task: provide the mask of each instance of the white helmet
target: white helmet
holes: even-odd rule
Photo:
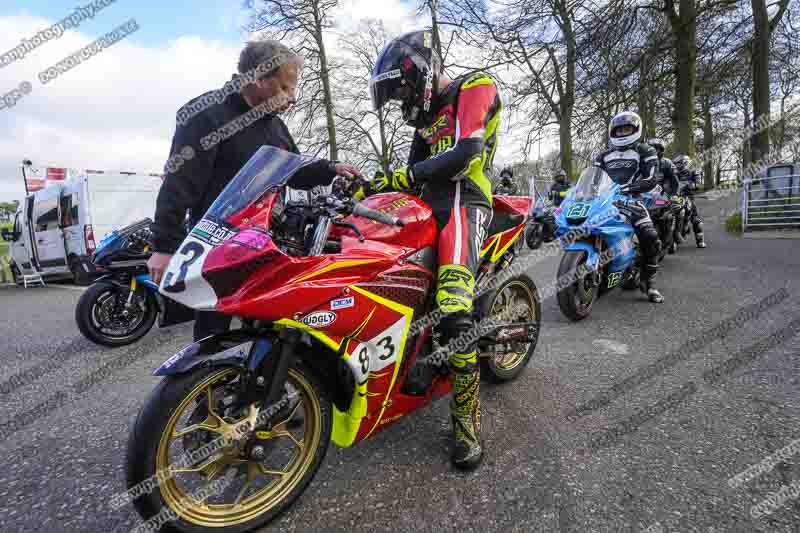
[[[609,141],[612,146],[616,148],[625,148],[639,141],[642,136],[642,121],[638,114],[631,112],[623,112],[613,117],[609,125]],[[619,130],[624,128],[632,132],[623,135]]]

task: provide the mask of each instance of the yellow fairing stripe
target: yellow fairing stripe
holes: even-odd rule
[[[500,234],[497,234],[492,237],[491,238],[489,244],[481,251],[480,256],[482,257],[487,254],[488,251],[496,245],[500,238]]]
[[[337,407],[333,404],[333,421],[332,440],[337,446],[346,447],[352,445],[358,431],[361,421],[367,413],[367,380],[360,384],[357,383],[349,409],[346,413],[339,411]],[[317,339],[336,353],[341,345],[324,333],[299,322],[289,319],[283,319],[275,322],[276,325],[286,327],[294,327],[302,330]],[[346,359],[350,358],[350,353],[345,351],[342,358]]]
[[[512,245],[522,232],[524,229],[524,227],[521,227],[507,243],[494,254],[492,255],[491,260],[493,262],[497,262],[502,256]]]
[[[377,262],[380,260],[374,259],[368,260],[351,260],[339,261],[330,264],[316,271],[301,277],[293,281],[293,283],[298,283],[337,269],[347,268],[353,266]]]
[[[406,323],[402,334],[400,346],[398,348],[398,358],[395,362],[390,384],[387,390],[379,415],[376,419],[375,423],[368,433],[365,438],[369,437],[378,425],[383,415],[388,404],[388,399],[391,393],[395,383],[401,366],[405,351],[405,347],[413,316],[413,309],[396,302],[392,301],[369,292],[356,286],[350,287],[360,294],[373,300],[405,316],[406,318]],[[334,431],[336,428],[336,419],[334,419]]]

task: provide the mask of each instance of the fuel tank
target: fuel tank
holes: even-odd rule
[[[374,195],[369,197],[362,201],[363,206],[377,210],[398,218],[406,224],[402,227],[383,224],[367,219],[355,216],[349,216],[345,220],[356,225],[365,239],[417,250],[430,246],[435,246],[437,238],[437,226],[430,207],[419,198],[403,193],[393,192]],[[354,236],[354,231],[341,227],[334,227],[331,237]]]

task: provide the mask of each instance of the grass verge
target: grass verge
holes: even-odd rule
[[[742,233],[742,218],[741,213],[737,212],[731,216],[726,220],[726,230],[731,233],[739,235],[743,234]]]

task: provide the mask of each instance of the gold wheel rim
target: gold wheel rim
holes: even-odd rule
[[[515,298],[500,298],[505,294],[512,293],[516,290],[522,292],[526,304],[528,309],[527,313],[527,321],[533,321],[536,319],[535,312],[535,299],[529,287],[523,281],[514,281],[505,286],[493,303],[490,315],[494,318],[495,314],[499,314],[501,318],[503,311],[516,304],[519,300]],[[531,343],[527,342],[524,350],[513,352],[503,352],[498,360],[497,350],[495,347],[495,355],[490,359],[496,367],[503,370],[509,370],[514,368],[522,362],[530,347]],[[512,321],[510,318],[505,320],[498,320],[499,322],[508,321]],[[517,321],[520,317],[514,317],[513,321]]]
[[[238,450],[233,446],[222,448],[192,467],[176,468],[172,477],[160,483],[160,491],[166,505],[186,522],[209,528],[227,527],[247,522],[275,508],[297,487],[313,463],[322,436],[322,412],[317,393],[301,373],[294,369],[289,369],[287,380],[297,392],[300,399],[285,418],[274,425],[270,432],[261,432],[260,443],[276,440],[289,441],[298,451],[284,470],[269,469],[261,462],[240,458]],[[250,415],[232,423],[225,421],[211,409],[203,422],[190,425],[176,432],[176,426],[182,414],[211,389],[211,398],[214,398],[213,385],[223,379],[239,373],[239,369],[225,369],[210,375],[194,388],[180,404],[162,433],[156,456],[156,472],[167,472],[170,466],[169,457],[170,444],[194,431],[204,430],[219,434],[215,439],[232,435],[241,424],[255,419],[256,410],[250,405]],[[194,497],[197,490],[185,492],[176,479],[181,473],[199,475],[206,479],[201,490],[218,481],[222,483],[231,466],[239,470],[234,479],[225,490],[226,495],[233,486],[237,488],[235,500],[231,503],[208,503],[206,498],[199,500]],[[302,405],[304,418],[303,438],[298,440],[288,429],[287,425]],[[267,486],[247,496],[248,489],[258,477],[274,478]],[[242,480],[241,471],[246,468],[246,479]]]

